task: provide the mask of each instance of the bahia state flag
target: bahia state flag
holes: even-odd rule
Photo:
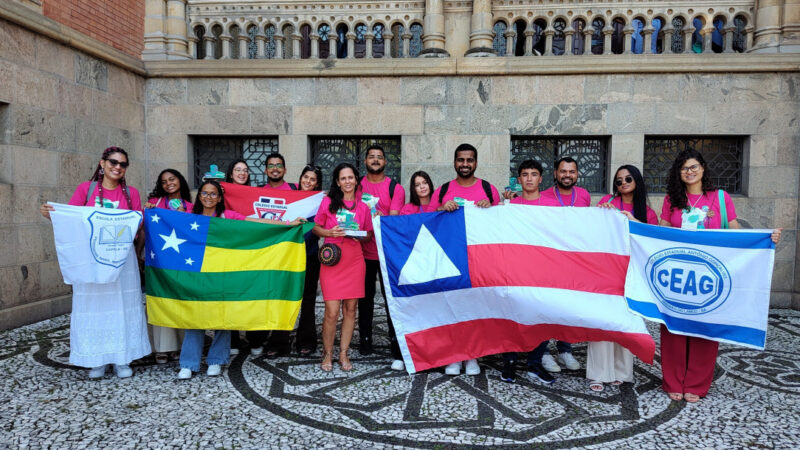
[[[692,231],[630,222],[631,262],[626,278],[625,293],[630,309],[646,319],[664,324],[672,333],[699,337],[759,349],[765,347],[770,292],[774,261],[774,245],[770,238],[772,230],[708,230]]]
[[[655,345],[641,318],[629,312],[623,295],[624,281],[629,259],[626,219],[620,214],[600,208],[557,208],[515,205],[487,208],[465,207],[451,213],[444,212],[382,217],[373,219],[390,313],[407,368],[410,373],[482,356],[507,352],[530,351],[547,339],[555,338],[570,342],[591,341],[614,341],[626,347],[645,362],[652,363]]]
[[[145,213],[146,249],[145,285],[149,323],[160,326],[185,329],[238,330],[290,330],[294,327],[303,293],[306,257],[303,235],[313,226],[309,224],[292,227],[210,217],[161,209],[148,209]]]
[[[226,209],[233,210],[248,217],[256,217],[276,220],[291,221],[298,217],[310,219],[315,215],[325,194],[321,191],[280,190],[269,188],[263,188],[240,185],[222,182],[221,184],[225,191],[225,203]]]

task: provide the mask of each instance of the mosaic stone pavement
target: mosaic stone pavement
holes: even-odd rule
[[[319,357],[252,358],[246,350],[232,360],[222,377],[210,378],[201,373],[187,381],[176,380],[177,362],[157,366],[151,356],[133,363],[134,377],[120,380],[110,374],[99,380],[87,380],[87,370],[68,366],[68,315],[0,334],[0,448],[380,448],[389,447],[444,448],[457,447],[488,448],[516,447],[533,448],[797,448],[800,442],[800,351],[800,311],[771,310],[768,348],[763,353],[726,345],[721,347],[716,376],[710,395],[698,404],[670,401],[660,388],[659,358],[652,367],[636,361],[635,382],[607,388],[601,393],[589,392],[583,371],[563,371],[552,385],[544,386],[528,382],[519,370],[516,385],[499,381],[499,357],[481,358],[481,375],[450,377],[436,370],[411,376],[391,371],[382,304],[376,308],[376,354],[365,358],[353,351],[354,371],[323,373],[318,368]],[[574,346],[577,359],[585,364],[585,344]]]

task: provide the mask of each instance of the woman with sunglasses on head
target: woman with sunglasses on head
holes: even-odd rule
[[[605,196],[599,201],[598,206],[617,210],[632,220],[657,226],[658,222],[657,214],[647,205],[647,189],[643,178],[640,172],[634,165],[624,165],[618,168],[614,176],[613,193]],[[604,383],[619,385],[625,382],[633,382],[633,356],[631,352],[620,345],[612,342],[589,342],[587,348],[587,355],[586,378],[590,381],[589,387],[592,391],[599,392],[604,389]]]
[[[148,336],[139,275],[137,271],[129,272],[123,271],[118,281],[106,284],[74,284],[70,331],[70,364],[90,368],[89,378],[103,377],[109,365],[113,365],[115,374],[120,378],[130,377],[132,373],[129,363],[151,353]],[[127,153],[119,147],[109,147],[104,151],[91,179],[80,184],[69,201],[69,205],[119,209],[142,210],[138,190],[127,185],[125,177],[129,162]],[[39,209],[43,216],[49,219],[53,206],[45,204]],[[137,255],[141,250],[144,239],[138,238],[135,246]],[[136,264],[136,255],[132,252],[125,264]]]
[[[720,204],[720,192],[714,188],[710,180],[710,171],[701,153],[691,148],[680,152],[670,169],[667,180],[667,194],[664,199],[660,221],[660,225],[686,229],[696,229],[742,228],[738,222],[734,205],[727,193],[723,191],[724,204]],[[713,377],[718,348],[718,342],[696,337],[673,334],[661,324],[661,358],[663,382],[662,387],[673,401],[685,400],[691,403],[697,402],[708,393]],[[782,229],[775,229],[772,234],[772,242],[779,243]],[[727,224],[722,224],[722,211],[724,207]]]
[[[418,213],[435,211],[436,208],[430,208],[430,202],[434,187],[433,183],[429,175],[424,171],[418,171],[411,175],[409,191],[410,193],[410,202],[402,207],[400,211],[400,215],[408,215]]]
[[[360,178],[357,169],[349,163],[341,163],[334,169],[329,192],[322,201],[315,218],[314,234],[324,238],[324,244],[336,244],[341,249],[341,257],[336,265],[322,265],[320,271],[320,282],[325,302],[325,311],[322,333],[323,341],[322,370],[328,372],[333,369],[332,355],[337,323],[340,309],[343,313],[340,346],[339,363],[343,371],[353,370],[348,353],[355,326],[356,310],[358,299],[364,297],[364,283],[366,267],[362,249],[362,241],[372,240],[372,225],[370,208],[356,196]],[[368,232],[365,238],[354,238],[346,236],[346,229],[355,229]]]

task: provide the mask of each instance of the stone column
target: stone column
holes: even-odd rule
[[[328,34],[329,44],[329,58],[334,59],[338,59],[338,43],[337,45],[338,40],[338,36],[336,32],[332,31]]]
[[[166,5],[165,0],[145,0],[145,6],[144,29],[144,48],[142,52],[142,60],[163,60],[167,59],[166,50],[167,52],[166,41],[165,27]]]
[[[552,52],[553,42],[553,36],[556,30],[549,25],[543,32],[545,36],[546,41],[545,46],[545,52],[544,56],[553,56],[553,50]]]
[[[506,39],[506,51],[505,56],[514,56],[514,38],[516,35],[516,31],[507,31],[503,34]]]
[[[240,33],[237,37],[239,49],[238,54],[239,52],[239,59],[249,59],[249,36],[246,34]]]
[[[368,31],[368,32],[364,34],[365,44],[365,55],[364,57],[369,59],[373,58],[373,44],[374,34]]]
[[[611,43],[614,30],[609,21],[603,29],[604,41],[603,54],[608,55],[612,54],[612,47]]]
[[[205,59],[207,60],[211,59],[215,59],[214,51],[215,43],[216,39],[212,36],[208,35],[211,33],[207,33],[203,36],[203,40],[205,47]]]
[[[233,37],[225,32],[219,37],[222,42],[222,55],[220,59],[230,59],[231,51],[231,42],[233,41]]]
[[[449,53],[445,49],[445,31],[444,4],[443,0],[425,0],[426,6],[424,20],[424,26],[422,39],[423,49],[420,53],[420,57],[448,57]]]
[[[564,55],[573,55],[573,41],[575,30],[569,27],[564,30],[565,40]]]
[[[276,31],[273,37],[275,44],[275,59],[284,59],[285,57],[284,46],[285,36],[281,33]]]
[[[663,54],[672,54],[672,42],[673,32],[675,31],[673,26],[671,22],[669,22],[663,27],[664,35],[664,39]]]
[[[301,59],[301,47],[302,35],[296,32],[291,35],[292,45],[292,59]]]
[[[166,7],[167,14],[166,17],[166,55],[167,59],[190,59],[191,57],[188,51],[188,46],[186,16],[186,0],[167,0]]]
[[[525,38],[525,45],[524,56],[533,56],[533,38],[535,35],[535,31],[530,23],[524,32]]]
[[[733,38],[735,27],[732,23],[726,25],[723,30],[724,32],[724,48],[723,53],[734,53],[732,46],[733,42]]]
[[[383,33],[384,45],[384,54],[383,58],[391,59],[392,57],[391,53],[392,39],[394,36],[389,29],[385,29]]]
[[[410,57],[410,40],[412,36],[410,32],[406,31],[403,31],[405,32],[401,35],[402,43],[402,57],[406,58]]]
[[[588,55],[592,55],[591,43],[595,30],[593,26],[590,24],[583,30],[584,38],[584,47],[583,54],[584,56]]]
[[[623,54],[631,54],[632,35],[634,31],[634,29],[630,23],[623,28],[624,42],[623,40],[624,45],[624,49]]]
[[[643,40],[643,54],[652,54],[652,36],[655,30],[649,22],[642,30]]]
[[[353,31],[348,31],[345,36],[347,40],[347,54],[346,59],[352,59],[356,56],[354,55],[355,51],[355,40],[356,36]]]
[[[758,8],[755,14],[755,41],[753,47],[748,47],[748,50],[756,53],[778,53],[781,39],[781,22],[784,0],[759,0],[757,3]]]
[[[784,0],[783,21],[783,35],[780,52],[784,53],[800,53],[800,0]]]
[[[748,52],[753,48],[754,44],[754,32],[755,28],[753,25],[749,25],[745,28],[746,38],[746,52]]]
[[[471,19],[470,48],[465,54],[465,56],[497,56],[492,45],[493,41],[492,37],[493,33],[492,28],[492,4],[491,0],[473,0],[473,7]]]
[[[694,32],[694,26],[689,22],[684,26],[683,30],[684,40],[683,53],[693,53],[692,46],[692,36]]]
[[[267,37],[260,28],[255,37],[257,48],[257,59],[264,59],[266,56],[266,45]]]
[[[709,23],[709,24],[705,26],[701,29],[702,43],[702,53],[713,53],[712,46],[712,36],[714,29],[713,23]]]
[[[192,59],[196,58],[197,52],[197,50],[198,38],[192,34],[188,36],[187,41],[188,39],[189,54]]]
[[[320,36],[316,33],[312,33],[310,36],[311,43],[310,56],[311,59],[319,59],[319,44]]]

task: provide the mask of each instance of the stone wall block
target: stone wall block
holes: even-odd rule
[[[402,94],[401,103],[407,105],[440,105],[447,104],[447,82],[443,83],[441,79],[433,77],[403,77],[400,81]]]
[[[415,134],[423,134],[424,130],[424,111],[422,106],[383,106],[381,107],[376,107],[377,111],[368,111],[367,117],[371,117],[370,112],[375,113],[380,112],[376,116],[380,118],[380,128],[381,132],[376,134],[396,134],[400,135]]]
[[[784,100],[781,95],[781,77],[778,77],[773,74],[738,74],[729,76],[730,92],[726,97],[726,101],[738,103],[745,102],[776,101]]]
[[[788,292],[779,292],[773,291],[770,295],[770,302],[769,304],[771,308],[790,308],[792,304],[792,294]]]
[[[8,154],[13,155],[11,166],[13,169],[12,183],[19,185],[24,185],[55,186],[58,178],[57,176],[59,169],[59,153],[54,151],[34,148],[14,146],[7,146]]]
[[[12,266],[17,264],[18,260],[18,243],[17,232],[20,227],[11,225],[0,225],[0,233],[3,237],[3,245],[0,245],[0,267]]]
[[[775,200],[766,198],[748,197],[750,198],[737,198],[735,202],[737,217],[746,222],[753,228],[769,228],[774,227],[776,210],[775,209]]]
[[[757,104],[760,106],[760,110],[768,113],[766,121],[759,123],[757,129],[759,134],[767,134],[774,133],[778,130],[783,130],[787,134],[791,133],[795,135],[800,134],[800,105],[796,102],[764,102]]]
[[[57,181],[59,186],[74,188],[80,183],[87,180],[93,173],[95,168],[101,157],[102,149],[98,149],[96,154],[80,153],[60,153],[58,176]]]
[[[629,164],[633,165],[643,171],[644,157],[643,153],[644,141],[644,134],[619,134],[611,136],[610,142],[609,177],[609,183],[607,188],[611,188],[612,178],[617,168],[622,165]]]
[[[20,264],[4,268],[0,268],[0,301],[3,307],[13,307],[25,303],[26,301],[39,299],[40,282],[39,269],[38,264],[34,263],[32,264]]]
[[[139,103],[144,103],[144,78],[129,71],[120,68],[114,65],[108,65],[108,92],[113,95],[121,97]]]
[[[699,103],[687,103],[682,104],[668,103],[655,104],[654,109],[654,119],[652,123],[648,124],[640,124],[646,133],[663,134],[684,134],[691,133],[702,134],[706,128],[705,117],[707,108],[705,104]]]
[[[114,127],[128,129],[134,131],[144,131],[144,106],[140,104],[101,92],[93,91],[93,121],[104,124],[110,125]]]
[[[60,80],[57,85],[57,94],[55,98],[57,105],[57,112],[72,117],[82,119],[91,119],[93,103],[92,98],[92,90],[84,86],[76,84],[70,81]]]
[[[188,100],[187,87],[187,83],[186,79],[177,79],[167,78],[165,79],[155,78],[146,80],[145,91],[145,100],[148,105],[186,104]]]
[[[785,101],[796,101],[800,100],[800,74],[796,73],[786,73],[781,75],[781,99]]]
[[[800,180],[800,175],[796,167],[786,166],[781,166],[777,167],[753,167],[749,168],[749,180],[748,195],[755,198],[762,197],[797,197]]]
[[[686,102],[694,102],[710,104],[723,102],[727,101],[731,93],[730,77],[726,74],[707,74],[691,73],[683,75],[684,79],[683,93],[681,101]]]
[[[448,137],[443,135],[433,135],[426,134],[422,135],[402,136],[402,152],[403,164],[440,164],[452,161],[452,149],[448,147]]]
[[[441,106],[429,105],[424,107],[424,134],[431,135],[464,134],[469,132],[469,122],[470,112],[469,107],[460,105],[454,106]]]
[[[197,79],[191,78],[186,80],[187,84],[188,98],[189,105],[229,105],[229,85],[227,79]]]
[[[655,107],[651,104],[635,104],[613,103],[607,106],[606,126],[608,133],[612,134],[623,133],[647,133],[653,131],[653,125],[655,121]]]
[[[772,290],[781,291],[789,291],[792,289],[794,280],[794,261],[777,261],[774,266],[772,278],[772,284],[771,286]]]
[[[146,159],[145,148],[145,133],[138,131],[132,131],[124,129],[114,128],[109,128],[109,141],[111,146],[115,146],[123,148],[128,154],[131,161],[143,161]]]
[[[126,172],[125,177],[127,184],[134,187],[139,190],[140,200],[146,200],[140,198],[147,194],[155,183],[155,177],[153,177],[151,181],[150,178],[146,172],[146,161],[142,160],[132,160],[129,167]]]
[[[465,77],[448,77],[446,80],[446,85],[445,104],[451,105],[480,104],[474,101],[475,94],[472,89],[477,88],[478,84],[477,82],[473,83],[473,79]]]
[[[749,154],[749,165],[757,167],[774,166],[777,164],[777,136],[773,135],[754,135],[750,137]]]
[[[574,104],[583,103],[584,99],[585,77],[582,75],[561,75],[559,76],[540,76],[536,78],[536,103],[543,104],[552,104],[556,105],[565,104]],[[525,95],[521,91],[520,95]]]
[[[399,104],[403,96],[402,85],[394,78],[379,78],[365,77],[363,78],[357,78],[357,90],[356,103],[360,105],[375,104]]]
[[[630,76],[632,88],[632,102],[637,103],[661,102],[668,103],[680,103],[682,99],[684,90],[686,85],[685,76],[676,74],[644,74]]]
[[[154,134],[182,133],[193,134],[247,134],[250,129],[250,109],[245,107],[209,106],[200,107],[194,106],[160,106],[148,112],[148,132]]]
[[[107,91],[108,87],[108,63],[82,53],[76,52],[74,56],[75,78],[75,82],[103,91]]]
[[[270,80],[270,90],[271,104],[276,105],[314,105],[314,100],[315,84],[316,80],[308,78],[294,78],[290,79],[284,78]]]
[[[488,103],[495,105],[534,105],[541,102],[538,99],[536,86],[537,82],[535,77],[521,76],[516,76],[512,77],[496,77],[492,78],[491,89],[488,95]]]
[[[257,105],[267,105],[271,103],[272,99],[270,89],[270,79],[243,79],[238,78],[234,79],[230,79],[228,87],[229,103],[234,106]]]
[[[44,225],[36,225],[32,224],[18,227],[17,234],[18,241],[17,250],[18,251],[17,258],[18,263],[23,264],[34,264],[46,260],[44,238],[47,239],[44,235]]]
[[[24,65],[32,66],[36,66],[36,40],[43,39],[20,27],[5,20],[0,20],[0,58]]]
[[[109,146],[109,127],[89,121],[79,120],[75,120],[76,147],[76,151],[80,153],[87,153],[97,157],[99,159],[101,153],[105,148]]]
[[[315,81],[315,104],[320,105],[355,105],[357,97],[357,83],[356,79],[348,78],[340,78],[320,78]]]
[[[300,175],[303,168],[310,160],[308,136],[304,135],[279,135],[279,145],[280,153],[285,157],[287,164],[287,172],[284,178],[291,182],[298,182]],[[323,178],[322,182],[323,188],[327,190],[330,183],[330,174],[323,173]]]
[[[455,172],[451,161],[449,164],[436,164],[414,163],[404,164],[402,168],[401,175],[403,182],[404,188],[408,187],[408,181],[413,173],[417,171],[422,170],[428,173],[432,180],[436,189],[445,182],[449,181],[455,178]]]
[[[31,70],[19,68],[16,78],[16,87],[15,98],[18,103],[50,111],[56,111],[58,103],[57,91],[58,79],[56,76],[36,70]]]
[[[52,187],[26,186],[24,185],[15,185],[12,189],[12,206],[11,210],[13,214],[8,222],[17,224],[28,223],[40,223],[40,219],[44,220],[39,212],[40,205],[48,201],[62,202],[61,198],[58,194],[58,188]],[[70,189],[70,195],[74,190],[74,186]]]
[[[168,134],[166,135],[149,135],[147,142],[147,148],[148,160],[167,162],[180,162],[189,160],[188,141],[188,137],[184,134]]]
[[[796,198],[779,198],[774,200],[775,207],[774,212],[774,219],[772,227],[789,228],[797,228],[798,202]]]
[[[470,114],[469,131],[473,133],[498,134],[509,134],[509,124],[514,122],[515,114],[515,108],[507,105],[470,105]]]
[[[627,75],[615,75],[587,75],[585,78],[583,101],[588,104],[625,103],[632,102],[632,78]]]
[[[44,37],[39,36],[36,40],[36,67],[41,70],[55,74],[60,76],[71,82],[75,82],[74,56],[75,51],[63,45]]]
[[[0,103],[10,103],[14,101],[16,94],[16,74],[20,71],[17,65],[10,63],[3,62],[0,66],[0,80],[4,80],[0,85]],[[4,136],[0,136],[1,141]]]
[[[323,135],[332,134],[374,134],[378,135],[405,134],[422,134],[423,111],[421,106],[376,106],[298,106],[293,108],[293,116],[294,120],[293,133],[312,135],[319,134]]]
[[[501,79],[498,77],[469,77],[465,95],[466,104],[473,105],[481,105],[491,103],[493,87],[495,79]]]
[[[797,231],[795,230],[782,230],[781,240],[777,245],[775,251],[775,255],[776,267],[779,261],[786,262],[794,262],[795,258],[796,239]]]
[[[57,150],[74,150],[76,145],[75,124],[74,120],[65,116],[23,106],[17,106],[11,108],[11,144]]]
[[[516,117],[509,131],[511,135],[533,135],[564,134],[587,135],[607,134],[608,111],[615,105],[537,105],[521,106],[516,107]]]
[[[71,291],[71,287],[63,283],[63,276],[60,271],[60,268],[56,259],[51,261],[46,261],[39,264],[40,288],[40,298],[46,298],[69,294]]]
[[[707,105],[705,133],[710,134],[760,134],[757,129],[766,122],[769,116],[769,111],[761,108],[756,104],[750,104],[747,109],[747,113],[743,114],[744,111],[741,105],[727,103],[722,104]]]
[[[796,166],[800,165],[800,135],[781,135],[777,137],[777,165],[787,165]]]
[[[273,107],[267,106],[251,106],[250,111],[251,132],[258,134],[262,133],[279,135],[292,133],[292,108],[288,106]]]

